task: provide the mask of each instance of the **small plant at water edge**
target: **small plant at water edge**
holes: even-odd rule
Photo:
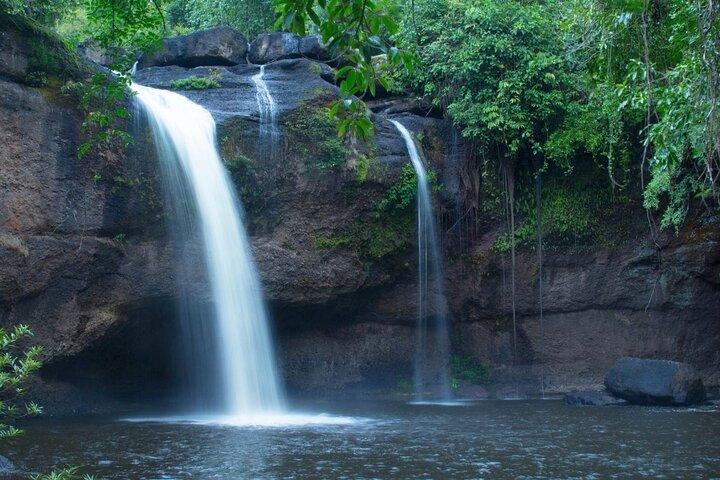
[[[33,335],[28,326],[24,325],[18,325],[10,332],[0,328],[0,390],[3,394],[3,400],[0,400],[0,438],[13,437],[21,434],[22,430],[4,423],[6,420],[38,415],[43,411],[35,402],[20,403],[17,399],[25,394],[23,384],[31,374],[37,371],[41,365],[39,358],[42,351],[41,347],[37,346],[31,347],[17,354],[18,344],[23,338]]]
[[[490,375],[490,371],[489,367],[483,365],[471,358],[472,357],[454,355],[451,359],[451,375],[452,373],[451,387],[455,389],[459,388],[460,384],[459,380],[463,380],[472,384],[479,385],[486,383],[489,379]]]

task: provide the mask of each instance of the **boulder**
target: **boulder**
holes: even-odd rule
[[[570,393],[564,396],[564,403],[571,405],[601,406],[622,405],[629,404],[626,400],[614,396],[604,391],[581,391],[579,392]]]
[[[0,456],[0,475],[13,474],[16,470],[16,469],[13,463],[7,458],[1,455]]]
[[[251,63],[258,64],[265,64],[279,60],[304,57],[312,60],[325,61],[330,59],[327,49],[318,35],[303,37],[285,32],[277,32],[269,34],[264,34],[259,36],[250,44],[248,54],[248,59]]]
[[[648,405],[665,405],[669,406],[688,405],[700,403],[705,400],[705,391],[702,379],[696,370],[690,365],[674,361],[646,359],[626,357],[619,359],[605,377],[604,383],[606,388],[614,395],[635,404]]]
[[[200,66],[230,66],[244,63],[248,48],[247,39],[237,31],[229,27],[217,27],[186,35],[165,39],[161,49],[151,54],[143,55],[138,64],[139,69],[155,66],[163,66],[176,65],[190,68]]]
[[[319,34],[300,38],[299,48],[300,54],[303,57],[320,61],[327,61],[331,59],[328,51],[326,45],[324,45]]]
[[[287,32],[276,32],[269,34],[264,34],[259,36],[250,44],[248,54],[248,59],[251,63],[258,64],[264,64],[283,59],[297,58],[301,57],[300,50],[301,37]]]

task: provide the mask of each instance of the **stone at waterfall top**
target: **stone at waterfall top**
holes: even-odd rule
[[[330,60],[328,52],[318,36],[301,37],[287,32],[278,32],[261,35],[248,44],[248,39],[231,27],[217,27],[181,36],[164,39],[161,47],[157,51],[141,56],[138,65],[139,69],[157,66],[168,66],[175,65],[185,67],[210,66],[231,66],[248,63],[257,64],[264,64],[283,59],[304,58],[321,61]]]

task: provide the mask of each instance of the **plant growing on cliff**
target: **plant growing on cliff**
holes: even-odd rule
[[[39,357],[42,351],[41,347],[35,346],[22,350],[18,347],[22,340],[33,334],[27,325],[17,325],[10,331],[0,328],[0,438],[13,437],[22,434],[21,430],[5,422],[27,416],[39,415],[43,410],[34,402],[20,402],[20,398],[26,393],[23,386],[30,376],[40,368],[41,364]]]
[[[457,386],[453,386],[454,390],[459,387],[459,382],[456,380],[462,380],[475,385],[480,385],[488,382],[490,375],[490,368],[476,361],[472,357],[453,355],[450,363],[451,371],[451,375]]]
[[[219,69],[211,69],[210,75],[202,77],[196,76],[192,76],[185,78],[171,81],[170,88],[176,90],[201,90],[218,88],[221,86],[220,81],[221,73]]]
[[[372,134],[373,125],[369,118],[370,112],[360,98],[369,93],[375,96],[377,83],[389,90],[389,78],[385,69],[376,68],[373,56],[382,54],[388,64],[394,67],[411,69],[413,58],[392,44],[390,37],[398,32],[397,18],[401,15],[397,3],[392,0],[361,0],[350,2],[339,0],[273,0],[278,17],[276,27],[305,36],[311,26],[317,30],[334,55],[343,57],[344,66],[336,71],[336,79],[340,84],[340,99],[331,107],[331,114],[338,119],[338,135],[348,134],[365,139]]]

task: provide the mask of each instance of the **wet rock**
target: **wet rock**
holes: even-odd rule
[[[614,396],[604,391],[583,391],[581,392],[576,392],[565,395],[564,399],[564,403],[571,405],[608,406],[613,405],[625,405],[629,403],[625,400]]]
[[[264,34],[257,37],[249,46],[248,57],[249,62],[256,64],[264,64],[283,59],[299,58],[301,56],[300,49],[301,37],[285,32],[277,32],[270,34]]]
[[[705,398],[705,392],[703,382],[697,371],[690,365],[674,361],[645,359],[625,357],[618,360],[613,367],[607,374],[604,382],[606,387],[611,393],[632,403],[644,405],[689,405],[703,402]]]
[[[302,37],[285,32],[274,32],[276,33],[260,35],[250,44],[248,54],[248,59],[250,63],[259,64],[265,64],[279,60],[286,59],[300,58],[301,57],[313,60],[322,61],[330,60],[327,48],[323,45],[319,36],[315,35],[306,37]]]
[[[245,58],[248,48],[247,39],[237,31],[229,27],[217,27],[186,35],[165,39],[160,50],[154,53],[142,56],[138,64],[139,69],[155,66],[163,66],[176,65],[190,68],[200,66],[227,66],[245,63]]]
[[[10,474],[15,472],[17,470],[16,469],[13,463],[7,458],[1,455],[0,456],[0,475]]]
[[[300,38],[299,48],[300,54],[303,57],[320,61],[326,61],[331,59],[328,51],[326,47],[323,43],[319,35],[313,35],[311,36]]]
[[[28,80],[33,76],[38,77],[56,76],[61,79],[77,79],[89,72],[89,67],[85,61],[74,52],[69,51],[59,37],[52,35],[41,29],[21,15],[13,15],[2,13],[0,17],[0,77],[24,83],[36,83]],[[48,56],[54,58],[53,62],[43,62],[41,56]]]

